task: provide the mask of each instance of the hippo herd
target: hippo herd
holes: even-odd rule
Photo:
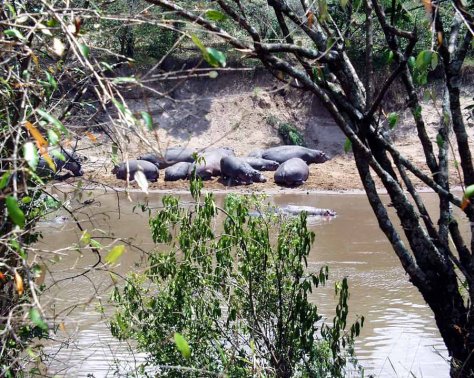
[[[329,159],[324,152],[299,146],[288,145],[253,151],[246,157],[237,157],[232,149],[228,147],[210,148],[201,151],[190,148],[174,147],[168,148],[162,156],[151,153],[139,156],[137,159],[124,162],[113,168],[117,178],[125,180],[128,172],[129,180],[133,180],[134,174],[139,170],[143,172],[149,181],[156,182],[159,176],[159,169],[165,169],[164,181],[175,181],[189,178],[194,170],[197,176],[204,180],[220,176],[229,183],[243,185],[267,181],[261,171],[275,171],[274,179],[277,184],[289,186],[295,186],[303,184],[309,177],[309,164],[316,163],[323,163]]]

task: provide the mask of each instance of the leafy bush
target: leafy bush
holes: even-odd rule
[[[300,132],[296,128],[296,127],[289,123],[280,123],[278,127],[278,131],[285,144],[292,145],[305,146],[304,138],[303,137]]]
[[[112,334],[120,339],[135,338],[140,350],[148,353],[148,364],[154,366],[153,372],[169,376],[202,376],[221,374],[233,377],[266,376],[288,377],[293,376],[344,377],[348,360],[354,363],[352,345],[363,323],[363,317],[346,331],[348,287],[345,279],[336,287],[339,300],[332,325],[325,324],[317,310],[317,306],[309,301],[309,294],[320,285],[324,285],[328,277],[328,267],[322,267],[319,272],[308,272],[307,259],[315,235],[307,229],[305,213],[293,220],[274,216],[253,217],[249,209],[261,203],[254,197],[231,195],[227,197],[222,211],[217,207],[211,193],[200,199],[196,186],[193,191],[196,202],[191,208],[181,206],[178,198],[170,196],[163,197],[163,209],[150,219],[152,238],[160,246],[150,255],[147,269],[144,274],[132,273],[123,289],[115,289],[112,298],[118,308],[111,324]],[[220,232],[215,225],[223,225]]]

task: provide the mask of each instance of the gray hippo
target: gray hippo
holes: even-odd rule
[[[267,209],[263,212],[260,210],[255,210],[250,212],[250,216],[263,216],[267,214],[279,214],[293,216],[298,216],[300,213],[305,212],[307,213],[308,217],[334,217],[337,215],[336,211],[331,209],[311,207],[311,206],[286,205],[281,207],[272,206]]]
[[[252,150],[248,155],[248,157],[261,158],[262,158],[262,155],[264,151],[263,149],[254,149],[256,150]]]
[[[149,153],[139,156],[137,160],[145,160],[150,162],[156,165],[160,168],[165,168],[173,165],[179,162],[187,162],[191,163],[194,162],[193,154],[197,152],[197,150],[193,148],[173,147],[169,147],[165,152],[163,156],[159,156],[154,153]]]
[[[261,157],[265,159],[276,161],[282,163],[292,158],[299,158],[303,160],[308,164],[315,163],[323,163],[329,160],[326,154],[319,150],[315,150],[300,146],[288,145],[282,146],[274,147],[264,150]]]
[[[274,175],[274,179],[277,184],[292,186],[300,185],[304,183],[308,178],[309,174],[309,168],[307,164],[302,159],[298,158],[291,158],[280,165],[276,171]]]
[[[164,180],[167,181],[175,181],[183,179],[188,179],[189,171],[190,167],[193,163],[185,162],[180,162],[168,167],[165,169],[165,173]]]
[[[330,216],[335,217],[337,214],[334,210],[321,208],[317,208],[309,206],[286,205],[280,208],[279,212],[286,214],[293,215],[298,215],[302,212],[306,212],[308,216]]]
[[[279,164],[278,162],[261,158],[253,157],[245,157],[241,159],[251,166],[251,167],[260,171],[274,171],[278,168]]]
[[[204,180],[210,179],[214,176],[220,176],[221,172],[221,167],[220,162],[223,157],[230,156],[235,156],[234,152],[231,148],[224,147],[220,148],[214,148],[205,150],[202,154],[198,155],[203,157],[204,161],[200,163],[195,163],[190,166],[188,172],[189,176],[191,176],[193,169],[196,168],[196,176]]]
[[[266,178],[258,171],[245,161],[234,156],[225,156],[220,160],[221,173],[222,177],[230,179],[235,182],[241,184],[251,184],[254,182],[266,182]]]
[[[130,181],[134,180],[134,176],[137,171],[142,171],[145,175],[148,181],[155,182],[158,180],[159,175],[159,171],[158,167],[154,164],[148,161],[142,160],[128,160],[128,162],[123,162],[119,165],[114,167],[112,171],[118,179],[126,180],[127,170],[127,163],[128,163],[129,179]]]
[[[38,163],[36,170],[37,175],[42,178],[52,178],[58,180],[64,180],[73,177],[79,177],[84,175],[81,164],[83,158],[75,153],[74,151],[67,150],[62,148],[58,149],[55,148],[48,151],[50,156],[54,163],[56,168],[56,172],[53,171],[44,157],[40,157]]]

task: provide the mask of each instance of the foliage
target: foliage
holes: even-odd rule
[[[273,115],[269,115],[266,119],[267,123],[271,126],[277,128],[279,134],[283,141],[287,145],[294,145],[305,146],[304,138],[300,131],[291,123],[282,121],[277,117]]]
[[[52,321],[42,307],[39,298],[44,288],[36,279],[46,270],[38,265],[36,253],[39,249],[31,247],[41,236],[34,228],[37,221],[58,207],[63,205],[44,192],[44,188],[49,177],[43,177],[41,171],[45,169],[55,173],[64,163],[65,158],[61,151],[76,146],[78,139],[87,134],[87,130],[76,127],[81,112],[87,107],[96,106],[105,109],[109,100],[117,107],[118,113],[108,125],[104,126],[109,136],[121,139],[123,125],[138,125],[136,132],[140,133],[142,123],[134,118],[126,106],[114,100],[118,92],[118,85],[108,76],[113,68],[108,62],[97,60],[97,51],[89,34],[104,15],[86,8],[96,6],[90,2],[76,1],[61,2],[44,0],[30,1],[13,0],[2,2],[0,9],[0,48],[2,55],[0,66],[0,173],[0,212],[2,218],[0,228],[0,376],[17,376],[30,373],[27,367],[35,368],[36,363],[40,361],[38,350],[28,348],[28,344],[37,337],[47,337],[52,329]]]
[[[472,244],[466,242],[452,207],[461,207],[461,200],[451,190],[454,184],[469,187],[474,184],[474,168],[465,113],[462,108],[460,84],[464,59],[472,53],[474,18],[471,1],[391,1],[380,0],[360,1],[334,1],[322,0],[317,2],[273,0],[267,2],[268,9],[275,14],[278,40],[268,41],[259,30],[258,23],[247,14],[246,8],[252,1],[216,1],[220,9],[240,32],[235,33],[224,25],[224,30],[216,29],[214,24],[200,18],[200,13],[191,7],[184,9],[176,2],[160,0],[146,0],[191,23],[197,23],[216,38],[220,37],[247,58],[256,58],[277,78],[288,85],[313,94],[323,104],[347,139],[345,150],[351,149],[370,204],[382,229],[411,281],[418,289],[432,310],[441,334],[451,356],[452,376],[466,377],[474,375],[474,308],[474,273]],[[386,113],[384,108],[391,90],[404,100],[426,161],[420,163],[404,153],[392,140],[398,116]],[[423,97],[423,87],[428,83],[429,75],[436,68],[441,74],[442,95],[428,94],[429,102]],[[430,212],[416,189],[420,181],[436,193],[438,202],[437,212]],[[387,192],[395,211],[388,212],[377,183]],[[474,222],[474,207],[470,203],[461,209],[470,223]],[[377,62],[386,68],[375,77],[371,74]],[[434,126],[427,114],[438,116],[439,122]],[[457,288],[466,283],[468,290],[461,293]],[[453,178],[449,171],[457,172],[458,179]]]
[[[200,198],[196,192],[196,203],[191,207],[183,207],[178,198],[170,196],[163,197],[163,209],[150,218],[152,237],[158,247],[149,257],[148,267],[144,274],[132,273],[123,289],[115,288],[112,298],[119,308],[111,324],[112,334],[121,339],[134,338],[140,349],[148,353],[150,364],[169,376],[204,376],[216,373],[234,377],[263,376],[289,377],[293,376],[344,377],[346,372],[348,360],[353,358],[352,344],[363,323],[363,317],[346,330],[348,289],[346,279],[339,283],[337,292],[339,300],[332,326],[324,323],[310,297],[314,289],[325,284],[329,271],[325,266],[318,272],[308,272],[306,260],[315,236],[307,229],[305,213],[295,219],[285,219],[274,216],[251,216],[250,209],[260,203],[255,197],[227,195],[223,210],[217,209],[212,193]]]

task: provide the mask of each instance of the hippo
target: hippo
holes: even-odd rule
[[[197,152],[197,150],[192,148],[174,147],[169,147],[164,153],[163,157],[159,156],[154,153],[148,153],[144,155],[139,156],[137,160],[145,160],[150,162],[156,165],[160,168],[166,168],[175,164],[179,162],[187,162],[191,163],[194,162],[193,154]]]
[[[148,161],[142,160],[128,160],[128,162],[124,162],[119,165],[114,167],[112,171],[118,179],[126,180],[127,170],[127,163],[128,163],[129,177],[130,181],[134,180],[134,176],[137,171],[142,171],[147,179],[152,182],[156,182],[159,176],[159,171],[158,167],[154,164]]]
[[[230,148],[224,147],[222,148],[214,148],[205,150],[201,156],[205,159],[203,162],[198,164],[194,163],[189,168],[188,174],[190,177],[192,172],[195,166],[196,168],[196,176],[204,180],[210,179],[214,176],[219,176],[221,173],[221,167],[220,162],[223,157],[230,156],[235,156],[234,151]]]
[[[164,180],[167,181],[175,181],[183,179],[188,179],[189,175],[189,170],[192,163],[188,162],[179,162],[175,164],[166,168],[165,171],[165,175]]]
[[[309,168],[305,161],[299,158],[291,158],[280,165],[278,169],[276,170],[274,175],[274,179],[277,184],[281,184],[291,186],[295,186],[303,184],[308,178],[309,174]]]
[[[329,160],[326,154],[319,150],[315,150],[300,146],[290,145],[286,145],[282,146],[274,147],[264,150],[261,157],[265,159],[276,161],[280,163],[280,164],[292,158],[299,158],[303,160],[308,164],[315,163],[323,163]]]
[[[332,209],[321,208],[317,208],[309,206],[286,205],[281,207],[271,206],[264,213],[260,210],[251,211],[250,214],[252,216],[264,216],[269,213],[270,214],[279,214],[291,216],[298,216],[300,213],[305,212],[307,213],[308,217],[334,217],[338,214]]]
[[[252,150],[248,155],[248,157],[261,158],[262,158],[262,155],[265,150],[261,149],[254,149],[256,150]]]
[[[56,172],[53,171],[44,157],[40,157],[37,165],[36,172],[39,177],[46,178],[53,178],[60,181],[73,177],[79,177],[84,175],[80,161],[83,159],[73,151],[60,148],[49,149],[48,154],[54,162],[56,168]],[[64,170],[69,171],[61,175]]]
[[[251,167],[260,171],[274,171],[278,168],[279,164],[278,162],[261,158],[253,157],[245,157],[241,159],[251,166]]]
[[[286,205],[280,208],[280,212],[285,214],[294,215],[298,215],[302,212],[306,212],[308,216],[329,216],[333,217],[337,215],[337,214],[334,210],[321,208],[317,208],[309,206]]]
[[[234,156],[225,156],[220,160],[221,173],[223,178],[228,178],[237,183],[242,184],[251,184],[254,182],[266,182],[266,178],[258,171],[245,161]]]

